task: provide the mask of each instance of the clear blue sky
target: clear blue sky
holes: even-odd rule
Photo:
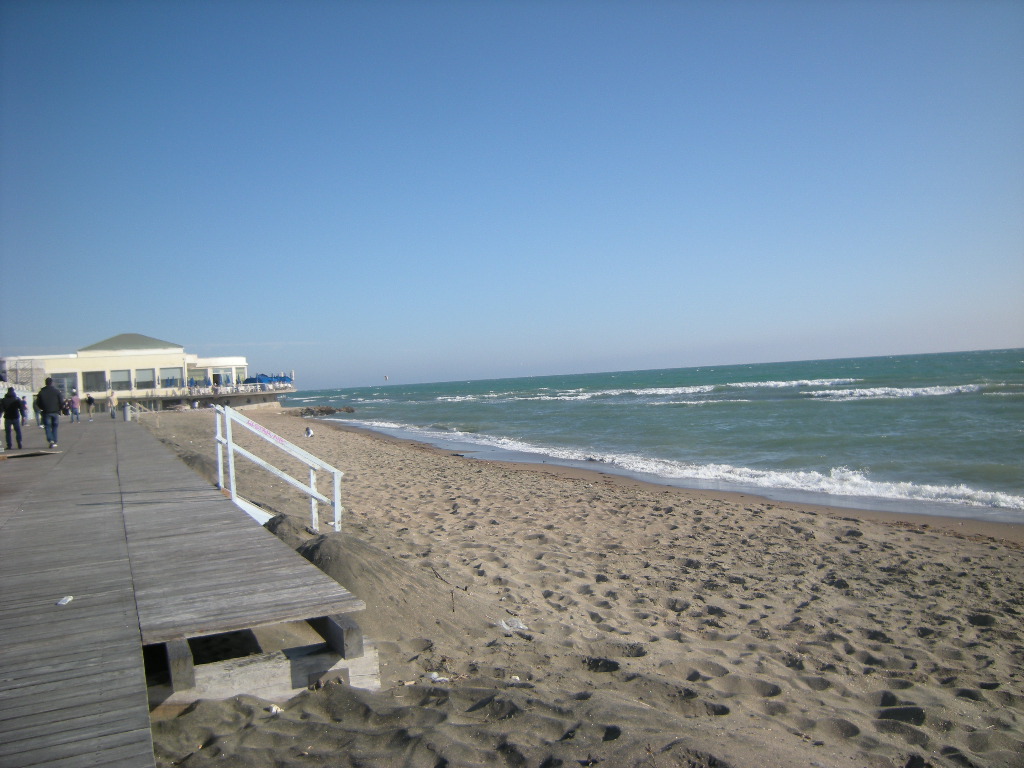
[[[929,1],[465,2],[142,1],[8,2],[0,3],[0,268],[0,354],[65,353],[126,331],[155,336],[202,355],[245,354],[253,371],[296,370],[301,388],[442,380],[1024,346],[1024,3],[1014,0]]]

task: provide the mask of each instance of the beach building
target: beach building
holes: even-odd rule
[[[21,394],[38,392],[47,377],[68,397],[75,389],[83,399],[90,393],[103,408],[113,397],[118,404],[130,403],[157,410],[218,404],[241,408],[277,402],[277,397],[284,392],[293,391],[294,374],[249,376],[246,357],[232,356],[203,358],[187,352],[183,346],[136,333],[118,335],[66,354],[11,356],[0,357],[0,375]]]

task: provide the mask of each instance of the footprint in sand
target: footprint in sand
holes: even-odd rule
[[[815,732],[828,736],[845,739],[854,737],[860,735],[860,729],[852,723],[844,719],[838,718],[827,718],[816,721],[814,728]]]
[[[818,692],[826,690],[832,687],[832,682],[826,678],[818,676],[800,676],[798,679],[806,685],[810,689]]]
[[[762,705],[762,711],[769,716],[776,717],[784,715],[788,713],[788,707],[781,702],[769,699],[764,701]]]
[[[873,706],[883,708],[899,706],[902,703],[912,704],[912,702],[902,702],[896,694],[889,690],[881,690],[868,694],[863,697],[866,702]]]
[[[723,677],[730,674],[731,670],[722,665],[710,660],[699,660],[693,663],[696,668],[710,677]]]
[[[1024,742],[1012,738],[1002,733],[990,731],[979,731],[968,735],[967,740],[967,746],[971,751],[979,753],[987,753],[995,751],[1004,751],[1011,755],[1019,756],[1024,755]]]
[[[892,720],[878,720],[875,724],[875,729],[880,733],[897,736],[903,739],[906,743],[921,747],[927,747],[930,741],[928,735],[919,729],[903,722]]]
[[[748,678],[731,674],[713,680],[710,684],[719,692],[736,695],[752,695],[767,698],[775,697],[782,693],[782,688],[777,684],[753,678]]]

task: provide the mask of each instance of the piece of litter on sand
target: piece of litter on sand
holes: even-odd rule
[[[73,600],[73,596],[69,595],[63,597],[57,601],[56,605],[61,606],[67,605],[69,603]]]
[[[273,715],[281,713],[283,711],[281,707],[277,706],[276,704],[272,704],[272,705],[266,708],[266,711]]]
[[[440,676],[437,672],[430,672],[430,679],[434,682],[450,682],[450,678]]]
[[[500,620],[499,624],[506,633],[512,634],[518,631],[528,630],[528,628],[520,619],[512,617],[507,623],[505,620]]]

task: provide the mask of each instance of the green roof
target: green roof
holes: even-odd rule
[[[80,349],[79,351],[108,351],[154,349],[184,349],[181,345],[168,342],[139,334],[129,333],[115,336]]]

